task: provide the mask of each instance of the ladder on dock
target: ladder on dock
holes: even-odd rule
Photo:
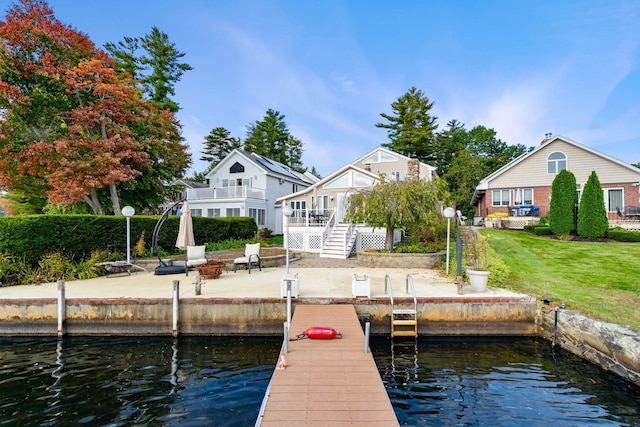
[[[393,291],[389,274],[385,275],[385,293],[389,292],[391,307],[391,337],[418,337],[418,331],[417,306],[417,300],[412,276],[409,273],[406,278],[406,287],[405,291],[409,296],[409,287],[413,298],[413,303],[407,302],[400,302],[396,303],[394,299]]]

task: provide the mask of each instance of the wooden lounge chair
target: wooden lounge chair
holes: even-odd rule
[[[234,259],[234,272],[235,274],[238,265],[245,265],[246,269],[251,273],[251,268],[252,264],[257,264],[261,272],[261,267],[260,250],[261,246],[260,242],[255,244],[246,244],[244,256],[240,257]]]

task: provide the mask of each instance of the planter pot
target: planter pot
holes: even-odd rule
[[[485,292],[487,289],[488,277],[490,273],[489,271],[484,271],[469,269],[467,269],[466,272],[469,279],[472,291],[481,292]]]

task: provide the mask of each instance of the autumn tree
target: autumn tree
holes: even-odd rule
[[[272,109],[268,109],[263,119],[250,124],[247,128],[246,137],[244,141],[244,149],[249,152],[254,152],[286,165],[300,172],[304,172],[301,161],[303,149],[301,141],[290,134],[284,115]]]
[[[94,53],[94,45],[85,35],[59,22],[45,2],[38,0],[23,0],[9,9],[4,21],[0,21],[0,185],[4,184],[17,202],[17,211],[32,213],[39,212],[47,202],[46,192],[49,187],[43,177],[19,172],[21,165],[21,154],[34,142],[44,140],[55,140],[64,133],[64,116],[76,105],[73,97],[67,92],[65,72],[74,67],[80,60],[92,57]]]
[[[189,157],[179,135],[179,124],[170,112],[163,113],[141,97],[140,93],[129,73],[117,73],[110,58],[103,52],[96,50],[92,42],[83,34],[59,22],[43,0],[22,0],[8,11],[5,22],[0,22],[0,109],[0,178],[12,194],[23,193],[29,197],[45,201],[45,191],[51,202],[71,204],[79,200],[85,200],[96,213],[108,212],[119,213],[121,204],[120,197],[126,194],[132,182],[140,182],[148,194],[154,194],[157,200],[163,196],[162,183],[185,170],[189,162]],[[109,206],[106,210],[103,205],[106,200]]]
[[[604,195],[596,172],[592,171],[584,187],[579,205],[577,229],[577,235],[592,239],[603,237],[605,236],[609,226],[608,218],[606,208],[604,202]]]
[[[435,155],[433,143],[434,135],[437,128],[437,117],[432,116],[430,112],[434,105],[422,91],[413,87],[391,104],[392,114],[383,113],[379,114],[387,121],[378,123],[375,126],[386,130],[390,142],[381,144],[382,146],[408,157],[414,157],[425,163],[432,164],[435,160]]]
[[[576,180],[575,176],[572,172],[565,170],[561,170],[556,176],[552,183],[552,191],[550,203],[549,220],[549,227],[553,233],[560,236],[569,235],[575,230],[574,213],[574,209],[578,200],[578,196],[576,188]]]
[[[439,216],[439,201],[443,200],[442,188],[438,184],[437,179],[434,183],[423,180],[405,180],[398,182],[394,180],[387,180],[382,177],[382,181],[371,188],[355,194],[349,198],[345,220],[357,223],[365,223],[375,227],[386,227],[385,248],[391,252],[394,248],[394,229],[409,226],[424,222],[428,222],[430,217]]]

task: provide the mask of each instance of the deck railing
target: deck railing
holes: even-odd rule
[[[265,195],[264,190],[246,186],[236,186],[232,187],[187,189],[187,200],[218,199],[249,198],[260,199],[264,199]]]

